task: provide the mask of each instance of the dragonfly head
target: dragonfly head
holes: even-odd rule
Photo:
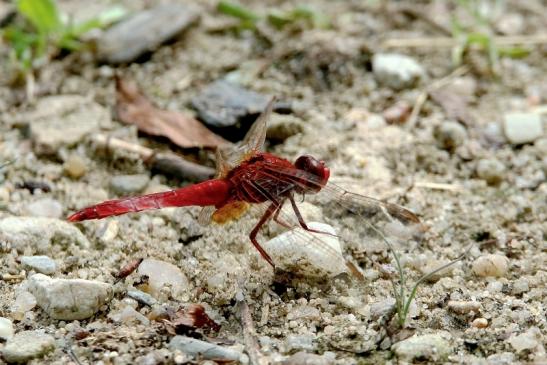
[[[299,169],[307,172],[315,177],[314,181],[305,182],[306,188],[302,188],[302,190],[318,192],[321,188],[325,186],[328,181],[330,175],[330,171],[328,167],[326,167],[324,161],[319,160],[309,155],[301,155],[295,162],[295,167]]]

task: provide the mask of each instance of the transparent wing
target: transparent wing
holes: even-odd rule
[[[259,116],[253,124],[242,141],[234,148],[229,151],[225,151],[225,163],[232,168],[236,166],[243,161],[258,152],[262,150],[266,136],[267,126],[267,122],[272,112],[275,101],[275,97],[272,97],[265,109]]]
[[[321,190],[315,194],[306,194],[302,200],[321,209],[323,221],[334,227],[339,237],[350,250],[362,254],[364,259],[370,254],[385,252],[389,245],[407,247],[419,240],[424,228],[417,216],[409,210],[399,205],[382,201],[362,195],[350,192],[339,186],[329,183],[322,188],[317,178],[301,170],[266,165],[263,170],[272,174],[276,173],[280,180],[290,181],[296,189],[314,187]]]

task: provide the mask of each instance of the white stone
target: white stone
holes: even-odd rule
[[[21,262],[26,268],[31,269],[43,274],[51,274],[55,273],[56,269],[56,262],[47,256],[21,256]]]
[[[25,210],[26,214],[30,216],[39,217],[57,218],[61,218],[63,214],[63,205],[59,201],[49,198],[42,198],[26,205]]]
[[[403,361],[411,362],[415,359],[426,360],[441,362],[447,358],[453,351],[452,347],[449,341],[451,336],[446,332],[439,333],[429,334],[418,336],[414,336],[399,342],[391,347],[399,359]]]
[[[89,248],[90,244],[88,240],[76,226],[64,221],[52,218],[36,217],[8,217],[0,220],[0,230],[7,241],[11,243],[12,247],[21,252],[30,248],[43,253],[50,251],[51,244],[59,244],[66,246],[72,244],[76,244],[84,248]]]
[[[35,307],[37,303],[36,298],[32,294],[27,291],[21,291],[17,296],[14,302],[10,308],[13,316],[20,320],[23,318],[25,313],[31,310]]]
[[[484,277],[500,277],[504,276],[507,272],[509,267],[509,259],[505,256],[497,254],[491,254],[479,257],[473,262],[472,267],[473,270],[476,275]]]
[[[113,320],[113,321],[128,324],[137,321],[144,325],[150,325],[150,320],[130,306],[126,306],[120,311],[116,313],[112,313],[107,316]]]
[[[160,291],[165,285],[169,285],[171,288],[171,292],[173,296],[180,296],[188,286],[188,280],[181,270],[176,266],[170,263],[155,259],[149,258],[142,261],[138,269],[138,275],[147,275],[149,279],[148,281],[150,289],[150,294],[156,297],[159,295]]]
[[[54,279],[42,274],[35,274],[29,278],[29,290],[36,298],[38,304],[48,315],[54,319],[67,320],[77,320],[89,318],[97,312],[101,306],[109,302],[112,297],[113,290],[111,285],[106,283],[95,281],[79,279]]]
[[[14,330],[12,321],[8,318],[0,317],[0,339],[7,340],[11,339],[12,338],[14,334]]]
[[[535,348],[542,343],[542,335],[540,330],[536,327],[532,327],[525,332],[519,335],[514,335],[510,337],[508,341],[517,353],[526,350],[531,350]]]
[[[506,136],[510,143],[515,144],[521,144],[534,142],[538,138],[542,137],[543,131],[542,121],[540,115],[536,113],[507,113],[504,118],[504,131]]]
[[[10,363],[25,363],[32,359],[40,357],[55,349],[55,340],[53,336],[44,333],[40,331],[24,331],[18,333],[9,340],[2,351],[3,358]]]
[[[419,83],[425,76],[425,69],[412,58],[405,55],[389,53],[391,54],[375,54],[372,61],[372,65],[375,78],[378,82],[394,89],[399,90],[412,87]]]
[[[214,344],[214,343],[204,341],[180,335],[172,338],[169,344],[169,349],[172,351],[178,350],[193,356],[199,355],[206,359],[230,360],[237,361],[241,361],[242,363],[246,363],[246,358],[244,354],[236,350]]]
[[[309,277],[331,277],[347,271],[346,264],[342,254],[342,250],[334,228],[327,224],[315,222],[308,222],[308,228],[326,233],[314,233],[308,232],[299,227],[283,233],[268,241],[263,243],[263,247],[270,255],[276,266],[286,271]]]

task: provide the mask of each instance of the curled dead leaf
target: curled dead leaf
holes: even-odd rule
[[[116,78],[116,105],[115,109],[118,119],[124,123],[133,124],[137,126],[139,130],[150,135],[166,137],[177,145],[183,148],[215,148],[229,143],[221,137],[213,133],[197,120],[191,117],[178,112],[159,109],[140,91],[135,82]]]

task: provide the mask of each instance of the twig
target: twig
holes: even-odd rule
[[[428,16],[422,8],[416,8],[415,3],[411,6],[405,5],[398,6],[397,10],[406,14],[414,18],[419,19],[423,21],[431,26],[438,31],[446,35],[451,35],[452,33],[450,29],[439,23]]]
[[[461,41],[454,37],[422,37],[418,38],[393,38],[385,40],[382,44],[383,47],[388,48],[451,48],[459,45]],[[547,44],[547,34],[536,34],[534,35],[512,36],[507,36],[493,37],[492,42],[498,46],[513,46],[517,45],[522,46],[530,46]]]
[[[78,365],[83,365],[82,363],[72,349],[73,348],[71,348],[67,346],[65,349],[66,352],[73,361]]]
[[[241,323],[243,330],[243,334],[245,347],[248,354],[251,365],[266,365],[269,363],[267,358],[260,352],[258,344],[256,340],[256,331],[250,312],[250,310],[244,298],[238,302],[238,306]]]
[[[424,188],[438,190],[458,191],[462,191],[462,187],[458,185],[452,184],[441,183],[427,182],[415,182],[414,187]]]
[[[414,106],[406,124],[406,128],[409,130],[413,128],[417,121],[419,115],[424,104],[429,96],[429,93],[449,83],[452,79],[463,75],[468,72],[469,68],[466,66],[461,66],[453,71],[448,75],[440,79],[435,81],[429,85],[421,92],[417,98]]]
[[[96,134],[91,137],[92,141],[102,148],[127,151],[135,153],[149,165],[153,169],[155,169],[165,174],[177,177],[183,179],[187,179],[197,181],[203,181],[212,177],[215,173],[214,169],[185,160],[178,156],[172,153],[157,153],[152,149],[116,138],[110,137],[103,134]]]

